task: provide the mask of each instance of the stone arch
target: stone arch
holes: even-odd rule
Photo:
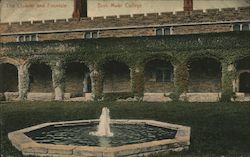
[[[250,93],[250,70],[244,70],[246,71],[241,71],[239,75],[239,92],[248,93]]]
[[[174,69],[173,62],[170,58],[162,56],[154,56],[154,57],[144,60],[144,92],[149,93],[163,93],[172,92],[174,89]]]
[[[196,52],[192,54],[187,56],[186,61],[188,63],[190,63],[190,61],[195,60],[203,59],[206,58],[213,59],[222,64],[223,57],[221,56],[217,53],[213,53],[208,51],[209,52]]]
[[[103,91],[104,93],[121,92],[131,92],[131,84],[130,73],[130,69],[129,65],[122,61],[118,59],[112,59],[108,58],[110,59],[105,60],[101,66],[102,67],[100,67],[103,74]]]
[[[42,57],[37,57],[35,58],[31,58],[27,60],[25,64],[28,70],[29,78],[29,92],[34,93],[54,93],[53,87],[52,76],[52,70],[51,63],[46,58]]]
[[[140,61],[140,63],[144,68],[145,66],[148,62],[149,62],[153,60],[158,60],[156,59],[163,60],[164,60],[171,63],[173,65],[177,64],[175,63],[178,62],[177,59],[169,55],[165,54],[153,54],[151,55],[147,55],[144,59],[143,57]]]
[[[190,57],[188,61],[189,77],[189,83],[188,92],[201,93],[209,93],[220,92],[222,87],[221,78],[222,80],[222,64],[220,60],[220,59],[215,56],[205,56],[201,57]]]
[[[96,62],[97,68],[103,69],[103,65],[107,64],[105,63],[114,62],[118,62],[124,64],[130,68],[131,68],[132,64],[131,62],[130,64],[130,59],[126,58],[128,56],[122,56],[110,55],[108,56],[107,56],[103,58]]]
[[[85,93],[91,93],[92,91],[92,80],[90,76],[90,70],[89,65],[84,62],[80,61],[76,60],[78,61],[68,61],[62,66],[64,66],[65,74],[65,91],[66,93],[70,93],[70,97],[73,98],[77,97],[81,97],[85,96]]]
[[[250,56],[245,56],[247,57],[242,57],[237,60],[236,65],[237,76],[236,77],[236,92],[239,92],[250,93],[248,89],[249,83],[250,85],[250,80],[249,76],[250,72]]]
[[[17,93],[19,90],[19,83],[18,70],[20,63],[21,59],[20,61],[12,58],[6,57],[1,57],[0,60],[0,101],[3,100],[9,100],[16,99],[18,96],[19,95],[14,93]]]
[[[20,60],[12,59],[14,58],[5,57],[1,57],[0,60],[0,65],[2,63],[6,63],[11,64],[17,67],[19,66],[21,61]]]
[[[51,69],[53,65],[53,63],[48,60],[49,59],[44,56],[38,56],[40,57],[36,57],[28,58],[27,61],[26,59],[24,63],[25,67],[30,68],[31,65],[34,64],[43,64],[49,66]],[[50,59],[51,61],[51,58]]]

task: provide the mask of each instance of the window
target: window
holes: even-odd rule
[[[249,31],[250,29],[249,28],[249,24],[243,24],[242,27],[242,31]]]
[[[233,31],[240,31],[241,30],[240,25],[241,24],[235,24],[233,27]]]
[[[249,26],[250,28],[249,23],[240,24],[238,23],[236,24],[234,24],[233,27],[233,31],[237,32],[242,31],[249,31],[250,30]]]
[[[36,35],[32,35],[31,37],[31,41],[38,41],[38,36]]]
[[[85,32],[84,37],[85,39],[98,38],[99,36],[99,32],[97,31],[93,32]]]
[[[164,28],[164,35],[171,35],[172,33],[172,27],[166,27],[168,28]]]
[[[86,32],[84,36],[85,39],[90,39],[92,35],[91,36],[91,32]]]
[[[98,38],[98,32],[92,32],[92,38]]]
[[[25,40],[24,41],[24,36],[20,36],[17,38],[19,38],[18,42],[24,42]]]
[[[157,28],[156,31],[156,35],[158,36],[165,35],[169,35],[173,34],[173,27],[165,27],[163,28]]]
[[[156,35],[158,36],[163,35],[163,33],[162,28],[158,28],[157,30],[156,28]]]
[[[38,41],[38,35],[36,34],[32,34],[30,35],[23,35],[17,36],[17,42],[21,42],[34,41]]]

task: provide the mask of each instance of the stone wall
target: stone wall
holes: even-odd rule
[[[122,15],[118,18],[115,16],[107,16],[106,18],[102,17],[94,17],[93,19],[89,18],[83,18],[79,20],[73,19],[60,19],[55,21],[51,20],[40,21],[28,22],[18,23],[20,22],[12,23],[0,23],[1,33],[16,33],[25,32],[48,31],[64,30],[85,29],[94,29],[119,27],[140,26],[160,25],[169,24],[180,24],[208,22],[230,21],[241,20],[249,20],[249,13],[250,7],[246,7],[244,8],[240,8],[236,11],[235,8],[226,8],[221,11],[218,9],[209,9],[204,12],[201,10],[197,10],[190,12],[186,12],[182,11],[174,13],[170,12],[158,14],[159,13],[151,13],[146,16],[143,14],[136,14],[132,17],[129,15]]]
[[[84,64],[76,62],[72,62],[74,63],[69,63],[64,67],[65,69],[65,92],[71,94],[71,97],[80,97],[84,96],[84,93],[87,93],[92,91],[89,91],[91,87],[91,83],[89,79],[89,71],[87,67]]]
[[[197,80],[191,80],[189,83],[189,87],[188,91],[194,93],[207,93],[211,92],[209,93],[220,92],[221,90],[221,80],[219,79],[210,80],[208,79],[199,79]]]
[[[67,75],[65,83],[65,92],[67,93],[71,93],[71,96],[74,97],[78,97],[83,96],[83,79],[80,79],[80,78],[73,75],[71,76]]]
[[[154,82],[146,81],[144,87],[144,92],[149,93],[169,93],[174,91],[174,83],[172,82]]]
[[[99,36],[100,38],[113,37],[123,37],[140,36],[151,36],[155,35],[155,29],[153,28],[141,28],[136,29],[132,29],[118,30],[109,30],[99,31]]]
[[[18,36],[25,34],[38,34],[38,41],[51,40],[78,39],[83,39],[86,31],[99,31],[99,38],[114,37],[143,36],[152,36],[156,35],[155,29],[167,26],[173,27],[173,33],[177,35],[184,34],[209,33],[210,32],[227,32],[232,31],[233,22],[234,23],[245,21],[249,24],[249,14],[250,8],[245,8],[239,8],[236,10],[233,8],[227,8],[220,11],[217,9],[210,9],[205,12],[201,10],[197,10],[190,12],[176,12],[175,14],[171,12],[158,14],[152,13],[146,15],[142,14],[136,14],[132,16],[128,15],[121,15],[119,18],[115,16],[102,17],[88,18],[83,18],[79,20],[75,19],[65,19],[53,20],[37,21],[17,23],[0,23],[0,29],[2,34],[0,42],[16,42]]]
[[[128,76],[120,75],[121,76],[106,77],[104,80],[103,92],[105,93],[120,92],[131,92],[131,85],[130,78]]]
[[[224,32],[228,32],[232,31],[232,24],[215,24],[211,25],[200,25],[184,26],[186,25],[179,26],[175,26],[173,27],[171,35],[196,34],[199,33]],[[122,37],[143,36],[156,36],[156,28],[158,27],[152,27],[150,28],[136,28],[128,29],[130,28],[124,29],[119,29],[119,28],[112,30],[96,30],[98,33],[98,38],[118,37]],[[38,40],[40,41],[53,40],[59,40],[80,39],[84,39],[85,32],[84,31],[80,31],[76,32],[72,31],[71,32],[63,33],[62,32],[58,33],[47,33],[39,34],[38,32]],[[16,42],[18,36],[23,36],[21,35],[12,35],[8,36],[3,36],[0,40],[0,42]]]
[[[215,24],[213,25],[201,25],[185,26],[178,26],[174,27],[173,32],[173,34],[181,35],[182,34],[193,34],[202,33],[219,32],[227,32],[232,31],[232,24]]]
[[[82,39],[84,35],[84,33],[80,32],[71,32],[67,33],[54,33],[44,34],[40,34],[38,35],[38,39],[39,41],[52,40],[61,40],[76,39]]]

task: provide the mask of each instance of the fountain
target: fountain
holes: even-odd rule
[[[160,122],[152,120],[132,120],[124,119],[120,120],[110,119],[108,108],[104,107],[101,114],[100,119],[72,121],[62,122],[46,123],[9,133],[8,136],[13,145],[14,146],[25,155],[45,156],[56,157],[78,157],[96,156],[109,157],[132,156],[147,156],[159,152],[180,151],[188,149],[190,144],[190,134],[191,130],[190,127],[167,123]]]
[[[109,109],[106,107],[105,106],[102,110],[102,113],[99,119],[100,119],[100,122],[99,123],[97,132],[90,132],[91,135],[99,136],[108,137],[112,137],[113,135],[113,133],[111,133],[110,128],[110,122]]]

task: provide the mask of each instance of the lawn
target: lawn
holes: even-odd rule
[[[183,102],[177,103],[156,103],[134,102],[92,102],[88,103],[76,102],[11,102],[7,103],[3,102],[0,105],[0,121],[1,135],[0,156],[22,157],[21,153],[12,147],[7,137],[7,133],[30,126],[48,122],[71,120],[88,119],[98,118],[101,112],[101,108],[104,106],[109,106],[111,113],[111,118],[118,119],[150,119],[173,123],[190,126],[192,127],[191,140],[191,145],[189,151],[180,153],[171,153],[169,157],[219,157],[223,156],[228,157],[246,157],[250,156],[250,103],[187,103]],[[165,156],[159,154],[158,156]]]

